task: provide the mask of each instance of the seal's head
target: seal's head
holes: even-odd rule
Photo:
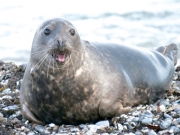
[[[43,63],[47,61],[48,62],[50,61],[54,63],[58,67],[66,64],[69,63],[69,62],[71,58],[71,54],[72,50],[79,50],[80,44],[81,46],[81,41],[77,31],[73,25],[69,22],[68,21],[63,19],[58,18],[56,19],[52,19],[45,22],[37,29],[33,42],[31,53],[31,62],[33,61],[36,66],[37,63],[37,65],[43,62]]]

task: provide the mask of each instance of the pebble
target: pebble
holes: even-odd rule
[[[135,134],[136,135],[143,135],[140,131],[136,131]]]
[[[50,132],[45,129],[42,125],[37,125],[36,127],[35,125],[35,130],[41,133],[42,134],[50,134]]]
[[[132,116],[139,116],[140,115],[140,111],[136,111],[132,113]]]
[[[128,125],[129,130],[130,129],[134,129],[136,127],[137,123],[135,122],[130,122]]]
[[[4,94],[11,94],[12,93],[10,89],[8,88],[4,90],[1,92]],[[2,84],[2,83],[1,82],[1,84]],[[6,82],[6,84],[7,84],[7,83]]]
[[[70,131],[73,132],[78,132],[80,130],[77,128],[71,128]]]
[[[174,133],[180,133],[180,128],[179,128],[176,126],[172,126],[169,128],[169,132]]]
[[[89,130],[93,133],[94,133],[98,130],[96,129],[99,129],[99,126],[94,125],[90,124],[91,125],[88,125]]]
[[[105,127],[109,127],[109,125],[110,125],[108,120],[104,120],[106,121],[100,121],[95,124],[95,125],[100,127],[101,128]]]
[[[177,118],[176,121],[177,124],[180,124],[180,118]]]
[[[2,110],[7,111],[11,111],[18,110],[20,108],[16,105],[11,105],[13,106],[9,106],[2,108]]]
[[[27,135],[23,132],[21,132],[20,135]]]
[[[0,115],[0,122],[7,122],[7,118],[4,118],[3,114],[1,112]]]
[[[53,123],[49,124],[49,127],[53,128],[55,125],[56,124]]]
[[[171,125],[172,121],[172,119],[168,118],[167,118],[161,122],[160,125],[160,129],[166,129]]]
[[[152,123],[152,118],[145,118],[142,120],[142,124],[149,125]]]
[[[169,114],[165,113],[164,112],[164,117],[167,118],[173,119]]]
[[[30,132],[26,135],[35,135],[35,133],[34,132]]]
[[[12,99],[12,96],[8,95],[6,95],[2,97],[1,96],[0,100],[5,99]]]
[[[178,114],[180,114],[180,108],[175,108],[174,111],[175,112]]]
[[[148,133],[148,135],[157,135],[154,130],[150,130]]]
[[[100,135],[110,135],[107,133],[103,133]]]
[[[122,132],[124,128],[122,124],[118,123],[117,126],[117,128],[115,129],[117,129],[121,132]]]
[[[69,125],[57,125],[53,123],[48,124],[44,126],[40,125],[37,125],[33,123],[23,119],[21,113],[19,103],[19,87],[18,87],[12,91],[6,87],[6,89],[0,91],[0,123],[5,122],[2,124],[0,124],[0,130],[9,126],[11,127],[15,135],[25,135],[23,134],[32,135],[85,135],[83,134],[90,135],[120,135],[118,134],[127,135],[163,135],[167,134],[174,135],[178,135],[180,132],[180,95],[175,93],[170,93],[172,94],[166,96],[166,98],[160,100],[159,104],[161,108],[160,112],[158,112],[157,107],[157,102],[153,104],[148,105],[138,105],[137,107],[133,107],[131,112],[127,114],[123,114],[117,117],[117,120],[115,126],[110,126],[109,120],[100,121],[94,124],[81,124],[77,126]],[[0,71],[0,78],[3,78],[0,81],[1,86],[7,86],[8,81],[12,74],[9,70],[12,66],[7,66],[4,72]],[[176,88],[180,89],[180,81],[173,80],[176,85]],[[22,79],[21,77],[15,84],[19,86],[21,85]],[[9,125],[14,125],[12,127]],[[6,129],[9,130],[9,128]]]
[[[141,131],[145,134],[147,134],[149,131],[150,130],[146,127],[142,127]]]
[[[166,110],[166,106],[163,104],[159,106],[159,111],[161,112],[165,112]]]

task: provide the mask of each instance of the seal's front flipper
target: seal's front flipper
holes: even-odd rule
[[[27,107],[27,106],[23,104],[22,107],[22,115],[26,117],[24,118],[28,118],[27,119],[38,124],[44,124],[44,123],[36,118],[33,114]]]
[[[122,101],[117,99],[118,100],[113,101],[106,99],[104,100],[102,100],[99,105],[99,114],[101,118],[110,118],[121,115],[121,114],[125,114],[129,112],[131,109],[131,107],[123,107]]]

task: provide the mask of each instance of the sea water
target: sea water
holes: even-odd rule
[[[167,45],[171,43],[176,43],[180,49],[180,0],[5,0],[0,0],[0,60],[7,62],[14,62],[17,64],[27,63],[30,56],[30,51],[34,35],[36,30],[41,23],[48,19],[61,17],[72,22],[77,29],[82,39],[97,42],[109,42],[127,45],[133,45],[151,48],[162,45]]]

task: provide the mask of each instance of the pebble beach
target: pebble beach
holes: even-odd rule
[[[56,125],[52,123],[44,125],[40,125],[31,122],[23,118],[21,114],[21,108],[19,100],[20,94],[20,88],[23,77],[24,72],[26,68],[26,64],[18,65],[11,62],[9,63],[5,63],[2,61],[0,61],[0,135],[179,135],[180,133],[180,66],[176,67],[174,75],[172,82],[171,87],[166,93],[165,97],[152,104],[141,104],[132,108],[132,111],[127,114],[123,114],[117,117],[113,118],[113,122],[109,122],[109,120],[100,121],[92,124],[88,123],[74,126],[75,125]]]

